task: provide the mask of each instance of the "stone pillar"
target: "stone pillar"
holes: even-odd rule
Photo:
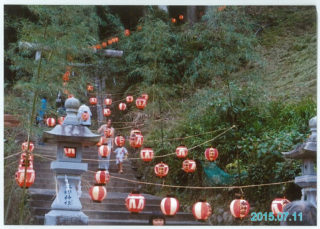
[[[67,115],[62,125],[55,126],[52,130],[44,132],[43,137],[44,141],[58,144],[57,145],[57,151],[56,160],[51,163],[51,168],[55,173],[57,185],[57,190],[56,197],[51,206],[51,211],[45,215],[45,225],[88,225],[88,217],[81,211],[82,207],[80,200],[81,192],[81,174],[87,171],[87,163],[82,163],[82,147],[96,144],[99,140],[100,136],[92,133],[87,127],[80,125],[76,117],[80,102],[74,98],[70,98],[66,100],[65,104]],[[65,153],[65,149],[74,149],[75,154],[70,157]]]

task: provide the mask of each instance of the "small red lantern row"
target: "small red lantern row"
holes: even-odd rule
[[[207,148],[205,151],[205,158],[210,161],[213,161],[217,159],[218,155],[218,150],[216,148],[210,147],[211,148]]]
[[[127,104],[128,103],[132,103],[134,99],[133,96],[127,96],[126,99]]]
[[[153,152],[152,148],[145,148],[141,150],[140,155],[141,159],[146,162],[152,161],[154,156],[154,150]]]
[[[75,158],[76,156],[76,149],[74,148],[65,147],[64,149],[64,153],[67,157],[71,158]]]
[[[111,153],[109,147],[106,145],[101,145],[98,149],[98,153],[99,153],[101,157],[105,158]]]
[[[142,211],[144,209],[145,203],[146,202],[144,196],[140,194],[136,193],[132,193],[130,194],[129,194],[125,201],[126,202],[126,206],[128,210],[132,213],[138,213]]]
[[[98,170],[95,174],[95,180],[97,184],[101,184],[105,185],[105,184],[109,183],[110,180],[110,176],[108,171],[104,170]]]
[[[169,171],[169,166],[166,164],[162,162],[157,164],[156,164],[154,168],[154,171],[156,175],[157,176],[161,178],[167,176],[167,175]]]
[[[89,113],[87,113],[86,111],[82,113],[81,118],[83,121],[87,121],[89,118]]]
[[[110,116],[111,114],[111,110],[109,108],[105,108],[103,111],[103,115],[106,117]]]
[[[137,98],[136,101],[136,107],[139,109],[143,110],[145,107],[147,102],[146,99],[145,99],[141,97],[139,98]]]
[[[196,168],[196,162],[193,160],[192,160],[186,159],[188,160],[184,160],[182,164],[182,168],[185,172],[190,173],[191,173],[195,172]]]
[[[28,149],[28,142],[23,142],[21,146],[22,150],[23,151],[27,151]],[[31,142],[29,142],[29,151],[32,152],[33,152],[34,148],[34,144]]]
[[[110,98],[106,98],[104,101],[105,105],[109,106],[112,105],[112,99]]]
[[[125,29],[124,34],[126,36],[130,36],[130,30],[129,29]]]
[[[65,118],[66,117],[62,116],[57,119],[59,120],[57,120],[59,125],[62,125],[65,119]]]
[[[96,97],[92,97],[89,99],[89,103],[92,105],[96,105],[97,103],[98,102]]]
[[[120,103],[118,106],[119,110],[123,111],[126,110],[126,104],[124,103]]]
[[[56,124],[56,120],[53,118],[47,118],[46,121],[47,126],[52,127],[54,127]]]
[[[34,183],[35,179],[35,172],[33,168],[27,168],[26,173],[25,172],[25,167],[19,169],[18,170],[15,174],[15,179],[18,185],[22,188],[25,186],[27,188],[28,188]],[[25,178],[26,176],[26,180]]]
[[[161,200],[160,206],[162,213],[167,216],[175,216],[179,209],[179,203],[177,199],[173,197],[169,197],[169,196]]]
[[[210,217],[212,213],[212,209],[209,203],[205,201],[201,201],[196,203],[195,203],[192,208],[192,212],[194,216],[197,220],[205,221],[206,220]]]
[[[112,129],[111,128],[107,128],[104,132],[104,136],[108,138],[112,136]]]
[[[242,199],[236,199],[231,202],[230,207],[231,214],[236,218],[243,218],[247,216],[249,212],[250,208],[250,206],[248,202],[246,200]]]
[[[120,147],[124,146],[125,142],[125,138],[123,136],[119,135],[116,137],[115,138],[115,144],[119,147]]]
[[[188,153],[188,151],[187,147],[183,146],[180,146],[176,148],[176,154],[178,158],[183,158],[187,157]]]
[[[89,190],[89,194],[92,200],[95,202],[101,203],[106,197],[107,195],[107,191],[105,187],[101,185],[96,185],[92,186]]]
[[[277,198],[273,200],[271,204],[271,209],[274,215],[277,216],[278,213],[283,212],[283,208],[284,208],[286,204],[290,203],[290,201],[284,198]]]

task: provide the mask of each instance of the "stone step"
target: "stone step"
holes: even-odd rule
[[[144,210],[141,212],[137,214],[135,213],[131,213],[127,210],[121,211],[111,210],[113,211],[95,210],[89,210],[83,209],[82,211],[91,219],[116,219],[120,220],[129,219],[140,220],[145,219],[143,220],[148,220],[151,215],[153,215],[153,212]],[[174,216],[169,218],[176,220],[182,221],[186,221],[194,217],[189,213],[179,212]],[[37,207],[33,207],[33,213],[37,215],[43,215],[43,216],[51,210],[47,208]]]

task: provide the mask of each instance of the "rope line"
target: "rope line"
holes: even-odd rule
[[[20,151],[20,152],[10,155],[9,155],[5,157],[4,156],[4,160],[5,160],[18,155],[24,151]]]

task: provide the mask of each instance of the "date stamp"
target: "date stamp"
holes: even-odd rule
[[[294,221],[302,221],[302,212],[297,213],[295,212],[291,215],[289,215],[289,212],[280,212],[276,215],[275,216],[273,212],[263,212],[265,213],[259,212],[253,212],[252,211],[250,220],[253,222],[265,221],[274,222]]]

